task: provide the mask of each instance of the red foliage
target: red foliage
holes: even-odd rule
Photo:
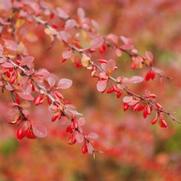
[[[90,72],[91,77],[97,81],[96,87],[98,92],[105,94],[112,94],[116,96],[118,100],[122,97],[124,110],[130,110],[143,113],[145,119],[153,113],[156,117],[151,120],[151,124],[156,124],[158,121],[161,128],[167,128],[168,124],[165,120],[165,116],[169,116],[171,120],[175,120],[174,116],[158,103],[156,95],[148,91],[143,94],[139,94],[130,88],[138,84],[145,84],[146,81],[156,79],[157,76],[165,79],[165,75],[158,69],[153,67],[154,61],[154,57],[151,52],[145,52],[143,55],[139,54],[131,39],[124,36],[118,36],[114,34],[102,35],[98,33],[97,24],[93,19],[87,17],[83,9],[79,8],[76,14],[70,15],[63,9],[58,7],[54,8],[49,4],[43,1],[36,1],[17,0],[12,1],[3,1],[5,7],[1,14],[0,25],[1,40],[0,41],[0,86],[3,92],[8,92],[14,114],[13,120],[7,120],[17,128],[16,135],[19,140],[25,137],[30,138],[41,138],[47,136],[47,131],[43,122],[33,121],[30,115],[30,111],[31,107],[45,104],[51,113],[51,122],[61,121],[66,119],[66,125],[65,129],[68,134],[69,144],[82,143],[81,149],[82,153],[95,153],[94,143],[95,135],[89,134],[83,130],[84,118],[75,108],[63,95],[63,90],[71,87],[73,81],[66,78],[59,79],[56,75],[51,73],[46,68],[37,69],[34,65],[34,57],[29,55],[28,44],[28,34],[31,32],[36,32],[40,38],[45,35],[49,37],[51,42],[49,48],[53,48],[55,42],[60,42],[62,47],[61,62],[71,61],[77,67],[83,68]],[[129,67],[135,71],[135,75],[130,77],[123,75],[116,76],[116,72],[120,71],[117,65],[116,58],[124,55],[128,55],[131,62]],[[82,32],[86,34],[86,43],[82,41]],[[142,69],[147,71],[146,76],[142,76]]]

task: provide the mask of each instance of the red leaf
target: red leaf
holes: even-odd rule
[[[77,26],[77,22],[74,20],[73,19],[69,19],[68,21],[67,19],[65,26],[65,30],[71,29]]]
[[[124,36],[120,36],[121,41],[125,44],[121,46],[123,47],[121,48],[128,50],[135,48],[134,47],[131,39],[128,38]]]
[[[48,78],[50,74],[48,71],[49,70],[43,69],[38,70],[35,74],[37,76],[41,78]]]
[[[119,43],[118,42],[118,36],[117,36],[113,34],[109,34],[108,36],[107,34],[107,39],[111,41],[115,44]]]
[[[59,36],[60,34],[59,39],[60,39],[66,42],[69,40],[70,36],[70,34],[65,31],[60,31]]]
[[[134,76],[130,78],[129,79],[129,83],[134,83],[135,84],[143,82],[144,78],[140,76]]]
[[[85,123],[85,118],[81,117],[78,119],[78,124],[79,126],[83,126]]]
[[[110,74],[117,68],[115,60],[111,59],[106,62],[108,63],[102,64],[101,65],[101,66],[106,73]]]
[[[70,59],[72,56],[72,50],[67,50],[63,52],[62,57],[64,60]]]
[[[67,116],[72,117],[81,116],[83,115],[76,111],[76,110],[74,106],[70,104],[66,104],[64,107],[64,111],[66,115]]]
[[[4,50],[1,44],[0,45],[0,56],[2,56]]]
[[[48,77],[47,80],[48,83],[50,87],[53,87],[55,85],[56,81],[54,76],[52,75]]]
[[[136,100],[131,96],[126,96],[123,98],[123,102],[129,105],[130,106],[134,105],[139,102],[137,101],[139,100]]]
[[[32,127],[34,135],[39,138],[43,138],[47,136],[48,132],[47,129],[43,123],[44,122],[38,121],[33,121],[32,123]]]
[[[127,84],[135,84],[140,83],[144,81],[144,78],[140,76],[134,76],[130,78],[124,77],[122,79],[122,83]]]
[[[81,19],[85,18],[85,12],[82,8],[78,8],[77,13],[78,17]]]
[[[94,150],[94,147],[91,145],[93,144],[87,143],[87,147],[88,151],[89,154],[93,154]]]
[[[146,59],[148,64],[150,65],[153,61],[153,54],[151,52],[147,51],[146,50],[144,57],[145,55],[145,59]]]
[[[96,86],[98,91],[101,92],[102,92],[106,89],[107,85],[107,80],[100,80],[98,81]]]
[[[14,67],[11,63],[7,62],[4,62],[1,66],[5,68],[13,68]]]
[[[60,18],[64,19],[68,19],[69,17],[69,16],[63,9],[59,8],[55,9],[57,10],[57,13]]]
[[[34,100],[34,98],[31,93],[32,93],[32,89],[31,86],[28,86],[25,88],[20,92],[18,92],[18,94],[21,98],[25,100],[32,101]]]
[[[62,79],[60,79],[57,86],[57,89],[67,89],[71,87],[72,85],[72,80],[64,78]]]
[[[5,42],[5,47],[10,50],[15,51],[17,50],[18,46],[19,45],[15,42],[11,40],[4,40]]]
[[[29,101],[33,101],[34,99],[34,97],[30,94],[28,94],[21,92],[17,94],[23,99]]]
[[[90,139],[92,139],[96,140],[98,137],[98,135],[96,133],[92,132],[93,133],[89,133],[87,137]]]
[[[11,0],[1,0],[0,5],[1,3],[1,8],[7,11],[8,10],[12,8],[12,4]]]
[[[91,45],[91,49],[95,50],[96,49],[100,47],[104,42],[104,39],[101,37],[96,37],[96,38],[92,40]]]
[[[81,143],[85,140],[84,139],[83,135],[78,132],[77,133],[76,131],[75,136],[77,143]]]

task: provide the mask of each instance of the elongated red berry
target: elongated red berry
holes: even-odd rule
[[[133,108],[134,111],[141,111],[145,108],[144,105],[138,104],[140,103],[138,103],[134,105]]]
[[[147,73],[145,77],[146,82],[147,81],[152,80],[154,79],[156,75],[154,71],[152,70],[151,70],[148,72]]]
[[[145,108],[143,112],[143,117],[146,118],[147,118],[148,114]]]
[[[71,145],[76,143],[76,139],[74,135],[72,135],[69,139],[68,141],[70,145],[71,143]]]
[[[114,88],[112,87],[111,87],[107,89],[106,92],[108,94],[110,94],[114,92]]]
[[[53,27],[51,28],[58,29],[58,25],[54,24],[50,25]]]
[[[20,140],[24,138],[26,133],[22,128],[18,128],[16,132],[16,136],[18,140],[19,139]]]
[[[163,119],[161,117],[160,122],[160,127],[163,128],[167,128],[168,126],[167,122]]]
[[[58,91],[54,91],[54,96],[55,94],[56,98],[63,99],[63,95]]]
[[[61,117],[61,113],[59,112],[55,114],[54,114],[51,119],[52,122],[54,122],[60,119]]]
[[[151,121],[152,126],[153,125],[157,123],[158,119],[158,117],[156,115]]]
[[[156,75],[154,71],[151,71],[151,79],[153,80],[154,79]]]
[[[73,130],[72,125],[68,125],[70,126],[67,126],[66,131],[68,133],[73,133]]]
[[[143,113],[143,117],[146,118],[147,118],[148,115],[151,114],[151,109],[149,105],[147,105],[144,109]]]
[[[151,93],[152,94],[150,94],[147,96],[145,97],[150,98],[156,98],[157,96],[156,95]]]
[[[98,63],[105,64],[108,62],[106,59],[99,59],[98,61],[100,62]]]
[[[86,154],[88,152],[88,148],[86,143],[82,146],[81,150],[83,154]]]
[[[129,109],[129,105],[127,103],[123,103],[123,110],[125,111]]]
[[[122,96],[122,92],[117,92],[116,95],[117,98],[120,98]]]
[[[146,110],[148,115],[151,114],[151,108],[148,104],[146,107]]]
[[[156,103],[156,105],[157,109],[161,109],[163,107],[158,103]]]
[[[99,51],[102,55],[103,54],[105,53],[107,48],[105,44],[103,44],[100,48],[99,46]]]
[[[34,100],[34,104],[37,105],[42,104],[44,100],[44,96],[42,95],[38,95]]]
[[[26,137],[32,139],[36,138],[36,137],[33,132],[31,128],[30,128],[28,129],[27,129],[26,133]]]

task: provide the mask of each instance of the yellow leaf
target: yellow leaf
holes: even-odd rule
[[[81,59],[81,63],[83,67],[88,67],[90,63],[90,57],[85,54],[83,54]]]
[[[26,22],[22,19],[18,19],[16,22],[16,28],[19,28]]]

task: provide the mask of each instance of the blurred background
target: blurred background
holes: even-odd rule
[[[27,45],[30,52],[36,59],[35,64],[36,68],[44,67],[60,77],[66,77],[73,80],[73,87],[65,92],[65,97],[69,97],[71,101],[85,116],[87,121],[86,126],[88,130],[93,130],[99,134],[97,146],[102,152],[96,155],[96,159],[89,155],[82,155],[79,145],[72,146],[68,144],[61,129],[61,123],[56,123],[50,128],[48,137],[43,139],[16,141],[14,130],[3,121],[10,111],[4,103],[7,100],[1,94],[0,101],[0,113],[6,112],[7,114],[0,114],[0,181],[168,181],[181,181],[181,125],[170,120],[168,129],[162,129],[158,126],[153,126],[138,113],[129,112],[123,112],[121,108],[121,101],[118,101],[114,96],[99,94],[96,90],[96,81],[90,77],[90,73],[83,69],[76,69],[72,63],[68,62],[61,64],[60,59],[62,48],[59,43],[55,43],[53,47],[47,51],[50,42],[48,38],[42,34],[42,30],[37,28],[34,33],[27,35],[32,41]],[[155,59],[154,65],[162,70],[172,79],[168,80],[164,80],[157,78],[154,82],[148,83],[137,88],[141,92],[146,87],[154,93],[158,94],[158,99],[168,111],[175,113],[177,120],[181,121],[181,83],[180,79],[181,75],[181,0],[67,0],[54,0],[52,4],[62,7],[71,14],[75,14],[78,7],[84,8],[87,16],[96,20],[99,25],[99,30],[101,34],[106,34],[113,33],[130,37],[134,42],[139,51],[142,53],[147,50],[153,52]],[[119,59],[119,67],[118,74],[123,75],[133,75],[136,73],[131,70],[128,61],[128,57],[124,56]],[[45,106],[40,106],[32,111],[32,115],[35,119],[40,117],[42,121],[48,122],[49,114]]]

